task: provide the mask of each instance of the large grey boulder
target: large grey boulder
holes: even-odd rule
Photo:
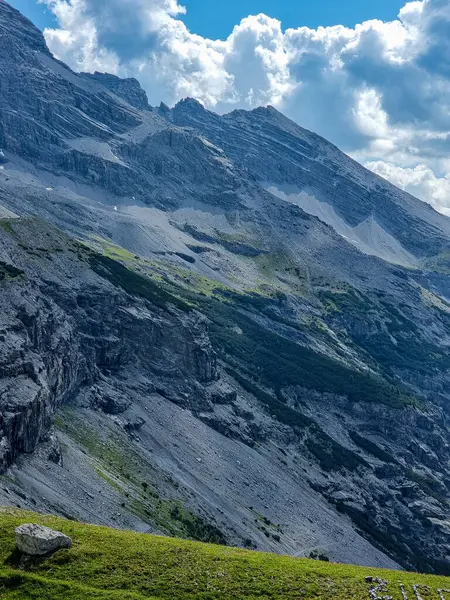
[[[17,546],[18,550],[25,554],[36,556],[44,556],[53,553],[62,548],[69,548],[73,545],[70,538],[62,533],[51,529],[47,527],[35,524],[25,524],[15,529]]]

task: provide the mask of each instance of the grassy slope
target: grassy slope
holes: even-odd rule
[[[332,600],[369,599],[369,584],[364,580],[367,575],[382,577],[389,582],[389,594],[396,600],[403,598],[397,581],[402,580],[409,598],[415,598],[411,585],[416,584],[430,586],[419,590],[421,597],[439,599],[438,588],[450,588],[450,579],[446,578],[341,565],[253,552],[85,525],[60,519],[12,509],[0,509],[0,599],[5,600],[28,599],[53,600],[130,599],[201,600],[273,600],[277,599],[296,600]],[[61,530],[72,537],[75,546],[70,550],[64,550],[49,558],[35,561],[24,570],[19,568],[19,560],[15,554],[14,528],[25,522],[37,522]]]

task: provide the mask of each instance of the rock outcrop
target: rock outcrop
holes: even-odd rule
[[[132,106],[140,110],[150,110],[147,95],[137,80],[133,78],[123,79],[111,74],[95,72],[96,73],[83,73],[82,75],[87,79],[99,83],[103,86],[108,89],[116,95],[122,98]]]
[[[21,553],[31,556],[46,556],[54,553],[61,549],[69,549],[72,545],[72,541],[69,537],[62,533],[51,529],[45,526],[34,524],[24,524],[15,529],[17,548]]]
[[[130,405],[128,389],[112,376],[129,365],[161,387],[170,387],[187,404],[195,404],[195,395],[201,395],[201,388],[215,382],[219,376],[216,357],[209,341],[205,319],[199,315],[178,309],[170,304],[170,296],[158,298],[158,305],[127,294],[125,288],[113,286],[114,273],[105,270],[105,278],[101,277],[103,265],[96,255],[46,224],[34,219],[6,221],[8,231],[0,230],[0,252],[3,257],[14,257],[14,264],[23,266],[23,270],[8,263],[10,274],[2,283],[0,329],[0,473],[4,471],[21,453],[31,453],[46,436],[57,408],[72,401],[82,388],[92,388],[92,405],[112,415],[124,412]],[[117,265],[111,260],[107,265],[110,269]],[[89,265],[89,260],[95,266],[96,272]],[[150,288],[152,283],[142,280]]]

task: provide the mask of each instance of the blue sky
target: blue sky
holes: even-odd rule
[[[250,14],[264,13],[281,20],[284,28],[306,25],[310,27],[326,26],[340,24],[352,26],[363,21],[376,18],[384,21],[396,19],[399,10],[404,4],[403,0],[346,0],[342,3],[335,0],[229,0],[222,2],[215,0],[187,0],[180,2],[188,10],[183,20],[193,33],[212,38],[224,38],[228,36],[234,25]],[[56,21],[50,11],[34,0],[8,0],[11,4],[17,8],[42,29],[47,26],[54,26]]]
[[[38,4],[35,0],[8,0],[10,4],[19,10],[30,19],[39,27],[42,29],[47,26],[54,26],[55,22],[56,22],[51,13],[42,4]]]
[[[230,0],[220,3],[216,0],[187,0],[181,3],[187,7],[187,14],[184,20],[193,32],[205,36],[223,38],[228,35],[233,26],[242,18],[250,14],[256,14],[261,12],[281,20],[284,28],[306,25],[310,27],[326,26],[340,24],[352,26],[365,20],[376,18],[384,20],[395,19],[404,2],[400,0],[346,0],[342,2],[335,0]]]

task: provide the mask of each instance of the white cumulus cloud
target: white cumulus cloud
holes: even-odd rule
[[[436,176],[432,169],[422,164],[409,168],[381,161],[368,161],[365,166],[415,196],[429,202],[438,210],[446,215],[450,216],[450,207],[449,203],[450,195],[450,171],[444,176],[440,177]]]

